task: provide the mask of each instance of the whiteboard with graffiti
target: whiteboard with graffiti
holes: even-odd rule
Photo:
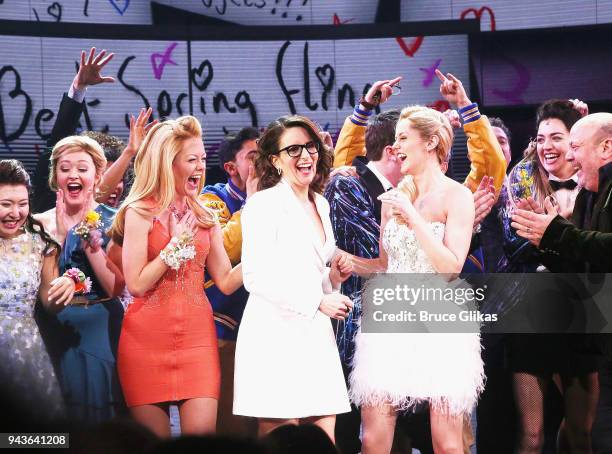
[[[490,0],[486,1],[478,0],[402,0],[400,16],[402,22],[475,18],[480,18],[482,31],[541,28],[599,24],[612,22],[612,2],[608,1],[588,0],[565,0],[561,2],[557,0]]]
[[[178,41],[100,40],[63,38],[0,36],[0,157],[14,157],[32,165],[52,127],[61,98],[73,79],[81,50],[94,46],[114,51],[116,56],[106,67],[105,75],[115,76],[117,82],[88,88],[86,110],[81,119],[81,129],[100,130],[124,138],[128,135],[127,116],[144,106],[152,106],[155,118],[174,117],[191,113],[202,121],[207,149],[213,152],[225,133],[246,126],[262,127],[279,116],[291,113],[305,114],[315,120],[324,128],[335,134],[371,82],[402,75],[401,92],[390,100],[389,107],[399,107],[416,103],[431,105],[442,109],[446,107],[439,94],[439,84],[432,73],[437,68],[452,72],[464,81],[469,80],[467,35],[395,38],[297,41]]]
[[[145,0],[19,0],[0,0],[0,19],[27,21],[54,22],[110,23],[117,24],[151,24],[151,0]]]

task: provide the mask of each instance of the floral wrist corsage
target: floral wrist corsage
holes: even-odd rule
[[[177,237],[172,237],[170,241],[160,253],[160,258],[166,265],[174,270],[178,270],[182,264],[194,258],[196,253],[192,234],[184,233]]]
[[[83,272],[77,268],[70,268],[62,275],[71,279],[75,282],[75,294],[85,294],[90,292],[92,284],[90,278],[85,276]]]
[[[76,226],[74,230],[76,234],[82,237],[85,241],[89,240],[93,231],[98,229],[102,226],[102,222],[100,220],[101,216],[97,212],[93,210],[89,210],[86,214],[83,220]]]

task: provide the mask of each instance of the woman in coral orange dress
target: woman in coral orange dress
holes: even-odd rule
[[[212,310],[203,290],[205,266],[221,292],[230,294],[243,284],[240,267],[232,268],[223,246],[222,233],[213,213],[197,203],[196,199],[203,184],[206,159],[198,119],[187,116],[157,124],[150,130],[136,157],[134,185],[118,212],[112,230],[113,239],[122,246],[122,263],[129,292],[134,297],[125,314],[119,345],[118,366],[120,380],[127,404],[134,418],[160,436],[170,436],[168,409],[170,403],[178,403],[182,434],[200,434],[214,432],[220,383],[219,359]]]

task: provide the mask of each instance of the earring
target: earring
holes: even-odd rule
[[[279,167],[277,167],[277,171],[279,176],[281,176],[282,172],[281,168]]]

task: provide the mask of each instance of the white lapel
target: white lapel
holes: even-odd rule
[[[286,193],[289,207],[291,213],[295,213],[296,219],[295,225],[300,227],[301,230],[310,240],[317,256],[321,261],[322,267],[327,263],[326,252],[330,246],[330,240],[335,245],[333,233],[327,211],[324,206],[325,201],[321,195],[315,193],[315,205],[323,226],[326,239],[324,244],[321,244],[320,238],[313,222],[309,217],[290,185],[283,179],[279,184]],[[296,238],[300,238],[296,233]]]

